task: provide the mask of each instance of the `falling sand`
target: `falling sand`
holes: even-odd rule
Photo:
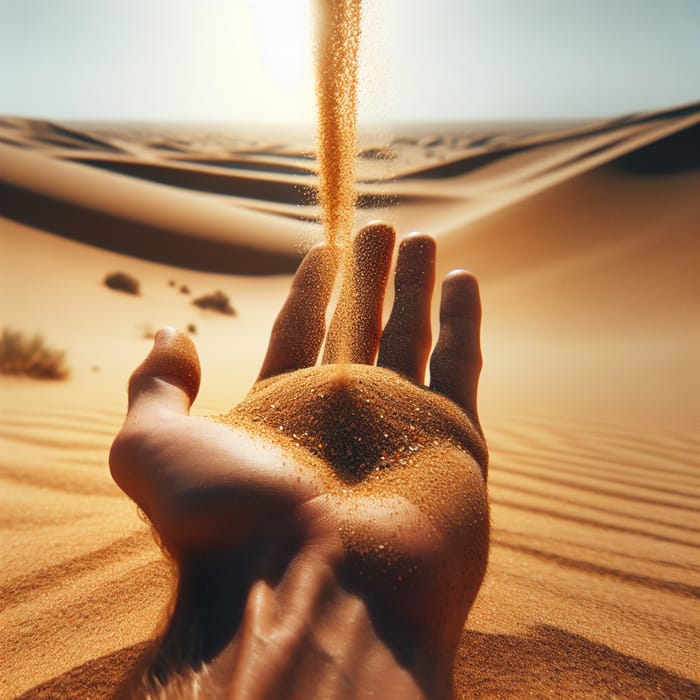
[[[358,62],[361,28],[361,0],[341,0],[337,2],[318,2],[318,25],[317,74],[319,190],[319,197],[322,209],[322,219],[326,240],[330,246],[347,249],[351,239],[355,201],[355,175],[357,112]]]
[[[319,200],[322,212],[322,223],[327,244],[334,254],[333,263],[339,270],[344,287],[337,308],[339,349],[338,358],[341,364],[347,362],[353,329],[352,319],[355,313],[352,294],[346,293],[353,287],[353,271],[351,248],[355,206],[355,176],[357,112],[358,61],[361,33],[361,12],[362,0],[318,0],[317,5],[318,41],[316,63],[316,82],[318,121]]]
[[[452,457],[472,464],[474,457],[485,470],[486,456],[480,435],[464,413],[452,402],[409,381],[394,372],[371,365],[352,364],[357,342],[357,285],[363,284],[353,268],[352,231],[354,221],[358,62],[361,33],[361,0],[318,0],[317,67],[319,192],[326,243],[333,253],[330,264],[339,272],[341,288],[326,346],[325,364],[260,381],[240,405],[217,420],[262,434],[288,449],[297,463],[315,470],[330,494],[405,498],[443,529],[450,530],[450,519],[460,519],[446,507],[440,514],[434,504],[450,502],[450,495],[464,490],[464,474],[454,467]],[[353,549],[358,543],[346,541],[348,548]]]
[[[465,617],[474,601],[486,568],[489,523],[485,484],[487,453],[479,428],[454,402],[388,369],[374,366],[368,353],[361,353],[360,292],[375,286],[375,250],[363,244],[356,262],[352,253],[357,70],[360,29],[360,0],[322,2],[318,70],[320,193],[325,234],[334,271],[340,271],[340,294],[329,330],[322,364],[277,375],[257,382],[243,402],[217,420],[283,448],[285,455],[279,466],[282,481],[307,482],[309,476],[330,509],[329,514],[344,551],[340,574],[353,591],[367,587],[369,598],[397,616],[393,623],[400,627],[415,615],[415,599],[442,601],[425,637],[458,639]]]

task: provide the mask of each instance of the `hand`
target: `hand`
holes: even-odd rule
[[[114,479],[146,514],[182,572],[190,562],[222,556],[235,557],[240,594],[244,599],[256,579],[279,576],[300,551],[329,563],[344,588],[364,601],[380,636],[407,666],[415,655],[426,655],[439,666],[450,662],[465,619],[483,578],[488,550],[488,511],[485,486],[487,454],[477,417],[476,392],[481,363],[479,343],[480,305],[476,280],[466,271],[454,271],[443,281],[440,336],[430,359],[431,387],[422,386],[431,345],[430,303],[434,278],[435,241],[424,235],[412,235],[401,242],[395,275],[396,297],[391,315],[382,333],[381,314],[394,243],[393,230],[377,223],[362,230],[354,240],[352,284],[346,281],[326,340],[323,364],[315,367],[325,336],[325,311],[332,293],[336,262],[334,252],[322,246],[312,249],[299,267],[288,298],[275,323],[261,373],[249,396],[226,416],[211,420],[187,415],[199,388],[200,370],[195,348],[185,335],[166,328],[157,334],[153,351],[130,379],[128,417],[112,448],[110,463]],[[342,359],[344,316],[353,332]]]

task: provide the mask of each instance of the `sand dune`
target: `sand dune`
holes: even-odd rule
[[[440,274],[457,265],[473,268],[483,283],[485,367],[482,382],[482,418],[491,449],[492,552],[486,580],[464,632],[457,671],[458,697],[700,698],[698,599],[700,595],[700,385],[697,269],[700,263],[700,106],[692,106],[589,124],[488,126],[440,131],[428,125],[399,131],[391,143],[363,142],[358,224],[380,214],[396,222],[401,233],[421,228],[438,236]],[[170,575],[146,526],[109,477],[106,455],[125,411],[124,384],[160,325],[192,326],[205,370],[197,414],[221,414],[242,398],[255,377],[271,323],[304,247],[320,237],[317,208],[310,194],[315,178],[311,142],[274,134],[274,138],[199,127],[58,124],[3,117],[0,121],[0,255],[3,326],[44,334],[48,343],[66,351],[71,379],[50,383],[0,375],[0,698],[108,698],[151,640],[169,596]],[[238,315],[230,318],[192,306],[194,297],[219,289],[229,295]],[[104,276],[121,269],[141,282],[140,297],[105,288]]]
[[[204,199],[193,192],[182,192],[116,175],[13,148],[0,144],[0,210],[7,217],[37,228],[119,252],[183,267],[233,273],[268,274],[292,271],[298,263],[300,243],[314,234],[303,222],[293,222],[262,213],[254,214],[242,209],[233,209],[221,203]],[[193,238],[198,239],[196,247],[190,244]]]

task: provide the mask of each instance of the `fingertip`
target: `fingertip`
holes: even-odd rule
[[[354,241],[354,246],[355,256],[361,258],[367,254],[379,257],[386,257],[387,253],[390,258],[393,251],[396,235],[394,227],[387,223],[380,220],[375,220],[360,229]]]
[[[296,271],[291,285],[298,287],[311,284],[322,287],[327,277],[335,274],[336,260],[335,251],[325,243],[321,242],[311,247],[305,255]]]
[[[408,245],[421,245],[434,251],[436,247],[435,239],[428,234],[418,231],[413,231],[404,236],[401,241],[401,246]]]
[[[462,284],[468,284],[478,288],[478,280],[474,272],[465,268],[457,268],[452,270],[446,275],[445,280],[451,284],[457,283]]]
[[[314,258],[323,257],[328,254],[328,245],[324,242],[317,242],[308,249],[302,260],[302,263],[310,258]]]
[[[388,271],[395,243],[396,233],[393,226],[380,220],[376,220],[369,223],[360,230],[354,240],[353,248],[357,273],[361,274],[375,270]]]
[[[398,257],[395,275],[395,283],[397,288],[406,283],[418,283],[432,287],[434,283],[436,252],[436,243],[433,237],[420,232],[413,232],[403,238],[399,246]]]
[[[130,406],[141,397],[159,395],[165,399],[164,393],[171,393],[167,387],[173,387],[186,397],[187,408],[195,399],[198,393],[201,379],[201,370],[198,355],[193,342],[188,335],[170,326],[162,327],[155,335],[153,346],[150,353],[132,375],[129,384],[129,400]]]
[[[379,219],[377,219],[369,222],[359,230],[358,236],[370,233],[377,235],[384,235],[393,237],[395,234],[395,228],[389,223]]]
[[[319,243],[312,247],[307,254],[305,262],[310,266],[315,267],[320,271],[316,273],[322,275],[321,284],[328,280],[326,278],[335,276],[338,262],[337,257],[337,251],[325,243]]]
[[[154,345],[160,343],[167,342],[171,338],[175,336],[178,332],[176,328],[171,326],[166,326],[161,328],[155,333],[154,340]]]
[[[454,269],[447,274],[443,282],[442,291],[441,314],[449,314],[454,311],[472,319],[480,317],[481,304],[478,280],[472,271],[465,269]]]

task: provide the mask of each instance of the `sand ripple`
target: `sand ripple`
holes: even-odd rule
[[[621,697],[692,697],[700,688],[693,650],[700,628],[694,612],[700,592],[700,528],[694,515],[700,507],[700,471],[692,457],[696,440],[673,432],[639,435],[635,430],[554,419],[534,420],[516,416],[492,418],[485,427],[492,440],[490,486],[494,526],[492,555],[487,579],[461,644],[458,677],[462,697],[515,696],[605,698],[613,685]],[[32,412],[21,406],[0,416],[0,445],[15,450],[0,466],[1,493],[14,495],[2,504],[9,517],[0,522],[9,541],[9,563],[0,579],[0,623],[5,631],[0,646],[5,671],[3,697],[106,697],[144,647],[168,597],[168,572],[148,531],[109,479],[105,454],[121,419],[116,412],[66,404]],[[674,486],[663,489],[666,474]]]

